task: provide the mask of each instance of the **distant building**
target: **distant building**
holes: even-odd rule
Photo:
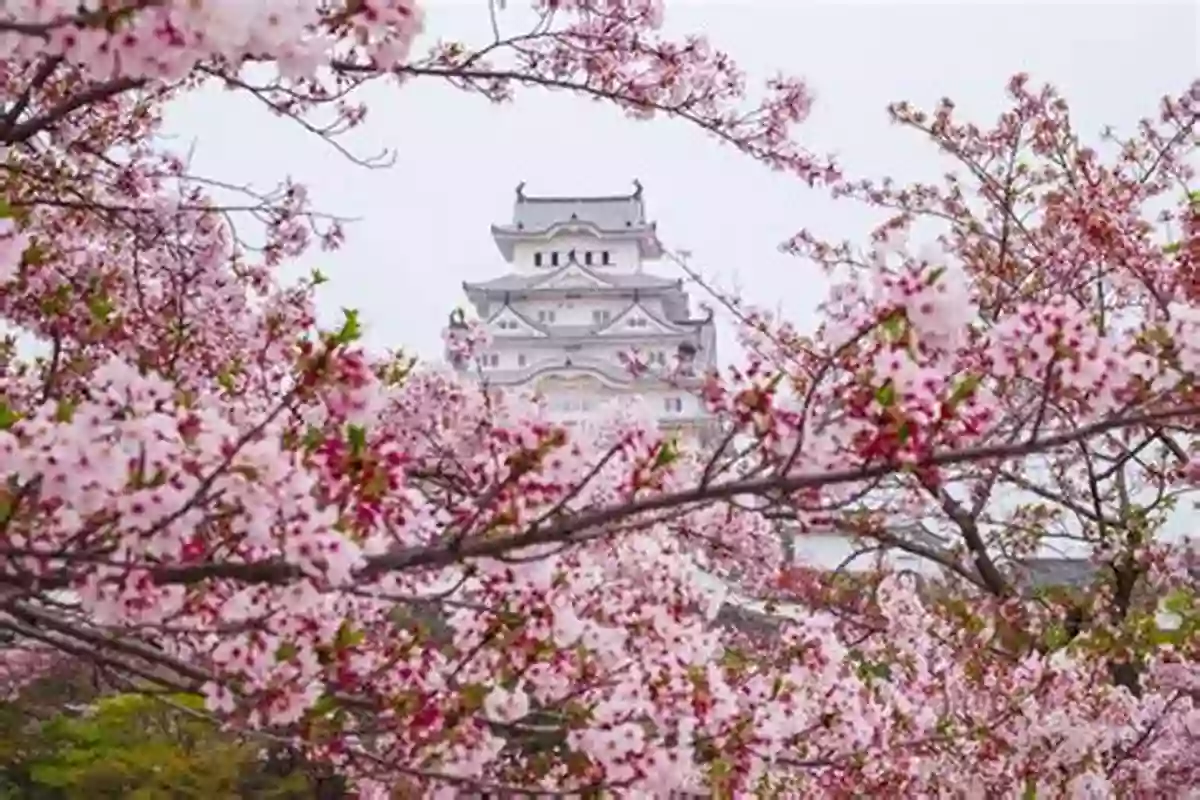
[[[662,427],[704,441],[714,424],[697,393],[706,372],[716,367],[716,329],[711,315],[693,318],[681,280],[654,275],[644,268],[663,254],[654,223],[647,220],[641,185],[635,181],[635,190],[627,195],[593,197],[534,197],[524,194],[524,184],[517,187],[511,222],[492,226],[493,239],[510,270],[488,281],[462,284],[468,299],[492,333],[492,345],[471,364],[458,364],[459,368],[497,388],[536,391],[546,398],[552,414],[569,424],[586,417],[606,401],[620,397],[641,396],[658,417]],[[630,353],[641,369],[631,370]]]
[[[1021,589],[1032,590],[1050,588],[1082,588],[1087,586],[1096,578],[1097,568],[1089,559],[1083,558],[1055,557],[1038,557],[1023,560],[1015,563],[1012,568],[1016,582]]]
[[[883,547],[869,537],[860,540],[838,530],[812,530],[799,533],[794,526],[783,524],[781,530],[785,564],[852,573],[868,573],[881,568],[929,577],[942,572],[942,568],[931,560],[911,552],[896,544]],[[947,541],[916,526],[905,526],[891,531],[891,535],[895,540],[936,551],[945,548]]]

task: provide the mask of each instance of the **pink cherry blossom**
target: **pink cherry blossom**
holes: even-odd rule
[[[813,97],[804,83],[780,77],[752,102],[737,66],[703,38],[664,38],[660,2],[535,2],[544,23],[478,48],[456,41],[413,52],[427,12],[407,0],[84,4],[38,0],[0,9],[7,179],[0,231],[0,318],[21,337],[0,347],[0,666],[7,691],[70,663],[90,662],[130,681],[203,696],[207,713],[246,736],[286,737],[348,777],[363,797],[534,794],[860,796],[1168,796],[1200,780],[1199,653],[1195,546],[1164,534],[1172,508],[1196,499],[1199,229],[1191,163],[1200,83],[1163,102],[1157,117],[1086,147],[1057,93],[1013,79],[1010,109],[991,126],[959,121],[949,100],[928,113],[897,104],[894,119],[958,158],[962,174],[917,187],[847,179],[795,140]],[[636,117],[677,116],[765,165],[895,216],[856,246],[799,233],[787,248],[820,267],[832,282],[819,326],[805,332],[710,288],[738,319],[747,357],[734,370],[708,376],[702,398],[723,428],[716,451],[681,448],[635,403],[573,429],[557,425],[536,400],[484,390],[450,371],[364,350],[355,311],[327,331],[314,312],[323,274],[288,283],[277,270],[317,245],[336,249],[344,235],[291,180],[225,207],[157,135],[164,104],[209,81],[249,95],[331,142],[366,118],[352,90],[383,76],[398,84],[435,78],[507,103],[518,85],[566,89],[614,104]],[[778,541],[783,523],[800,536],[834,532],[869,549],[908,552],[937,568],[919,580],[887,564],[853,575],[784,566]],[[1026,562],[1059,541],[1077,544],[1094,572],[1074,591],[1034,587]],[[453,360],[468,368],[488,336],[481,322],[455,314],[446,338]],[[911,241],[917,218],[943,226],[935,244]],[[267,234],[260,248],[246,244],[247,216]]]

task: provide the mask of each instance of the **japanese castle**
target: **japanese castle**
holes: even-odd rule
[[[642,186],[634,180],[634,192],[625,195],[582,197],[529,196],[522,185],[517,186],[511,222],[491,226],[493,239],[509,271],[485,282],[462,284],[467,298],[492,334],[492,344],[474,363],[457,366],[500,389],[535,391],[545,398],[553,416],[568,423],[581,421],[604,402],[619,397],[639,396],[657,415],[662,426],[696,442],[705,440],[713,424],[698,395],[705,374],[716,367],[716,332],[712,314],[693,318],[682,280],[653,275],[645,266],[664,256],[654,223],[647,219]]]

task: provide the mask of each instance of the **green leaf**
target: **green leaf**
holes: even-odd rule
[[[311,280],[313,285],[316,286],[326,283],[329,279],[320,269],[314,268],[311,273]]]
[[[303,443],[306,450],[311,451],[321,444],[325,439],[325,434],[322,429],[316,426],[310,425],[306,430],[304,437]]]
[[[459,690],[459,695],[467,709],[473,711],[482,708],[484,701],[488,695],[489,691],[488,687],[479,683],[472,683],[464,686]]]
[[[76,783],[75,774],[76,770],[53,763],[48,764],[34,764],[28,774],[33,784],[62,790]]]
[[[350,447],[351,455],[357,457],[362,455],[366,451],[367,440],[365,428],[358,425],[349,425],[347,429],[347,436]]]
[[[1163,604],[1164,609],[1172,613],[1183,615],[1187,614],[1191,611],[1194,600],[1194,595],[1186,589],[1177,589],[1170,594],[1164,599]]]
[[[953,391],[949,400],[949,405],[953,407],[957,406],[962,401],[971,398],[981,382],[981,377],[971,373],[958,382]]]
[[[21,261],[22,265],[32,267],[38,266],[44,263],[46,259],[46,250],[36,241],[29,244],[23,253]],[[67,287],[63,287],[68,291]]]
[[[750,662],[742,651],[736,648],[729,647],[725,649],[720,660],[720,665],[728,669],[739,670],[747,666]]]
[[[340,344],[348,344],[357,340],[361,337],[362,331],[359,316],[359,312],[355,309],[343,308],[344,321],[342,327],[335,337],[335,343]]]
[[[205,699],[201,694],[187,693],[177,693],[167,696],[169,700],[176,705],[198,711],[203,711],[207,705]]]
[[[895,391],[893,383],[889,380],[882,385],[875,393],[875,398],[878,403],[885,408],[890,407],[895,403]]]
[[[366,637],[365,632],[354,628],[345,622],[339,628],[335,640],[335,644],[337,648],[342,649],[353,647],[365,641]]]
[[[668,438],[663,441],[658,449],[654,463],[654,468],[662,468],[668,466],[677,460],[679,453],[677,444],[675,438]]]
[[[217,380],[220,387],[227,392],[232,393],[236,390],[236,379],[240,373],[240,365],[236,362],[225,367],[218,373]]]
[[[12,209],[8,200],[4,197],[0,197],[0,219],[12,218]]]
[[[0,430],[8,430],[20,420],[20,415],[9,407],[3,400],[0,400]]]
[[[65,423],[70,422],[73,416],[78,404],[69,400],[63,400],[58,402],[54,418],[56,422]]]
[[[1045,646],[1051,650],[1059,650],[1070,642],[1071,638],[1065,626],[1061,624],[1054,624],[1047,628],[1044,635],[1044,640]]]
[[[905,334],[907,321],[903,314],[895,313],[883,320],[881,324],[884,331],[887,337],[890,342],[897,342],[901,340]]]
[[[889,665],[882,662],[874,662],[862,661],[855,670],[861,679],[868,681],[872,679],[880,679],[887,680],[891,678],[892,673]]]
[[[88,307],[95,322],[107,322],[113,310],[113,305],[108,295],[93,295],[88,301]]]

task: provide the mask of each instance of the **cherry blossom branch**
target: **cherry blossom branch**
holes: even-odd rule
[[[87,89],[71,96],[48,111],[19,123],[7,125],[0,133],[0,143],[9,144],[19,144],[29,140],[39,133],[49,129],[75,112],[102,102],[146,85],[144,80],[124,77],[93,85]]]
[[[611,524],[649,512],[668,510],[747,495],[786,493],[868,480],[904,471],[900,465],[882,464],[823,473],[748,479],[715,484],[686,491],[659,494],[591,512],[584,512],[554,524],[485,539],[467,539],[453,543],[396,549],[384,555],[368,557],[359,574],[365,580],[389,572],[451,565],[462,559],[495,557],[509,551],[549,543],[578,543],[610,535]],[[1034,441],[973,448],[937,454],[917,466],[944,466],[1018,457],[1051,451],[1115,429],[1140,426],[1169,419],[1188,418],[1200,414],[1200,407],[1187,407],[1109,419]],[[249,583],[286,581],[300,576],[298,569],[276,560],[247,563],[213,563],[194,566],[149,568],[155,582],[188,584],[215,578],[234,579]]]

